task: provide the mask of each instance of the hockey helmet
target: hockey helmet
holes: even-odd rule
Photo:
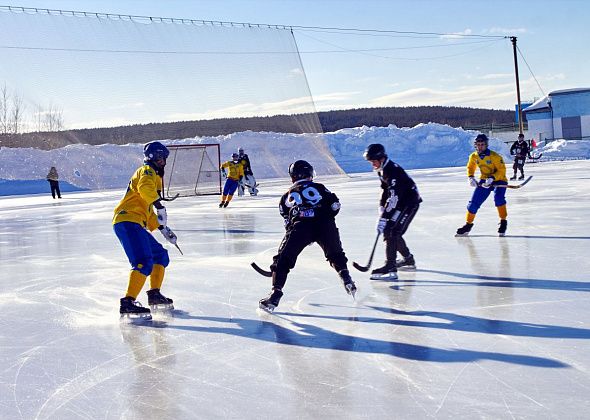
[[[169,155],[169,149],[161,143],[157,141],[153,141],[144,145],[144,157],[145,155],[144,161],[148,162],[149,161],[153,162],[160,159],[167,159]]]
[[[480,142],[484,142],[486,145],[487,146],[489,142],[488,137],[484,134],[478,134],[474,141],[474,144]]]
[[[314,170],[311,164],[304,160],[297,160],[288,167],[289,174],[293,182],[303,179],[309,178],[313,178],[314,174]]]
[[[384,146],[381,144],[370,144],[366,149],[363,155],[364,159],[369,161],[374,160],[379,160],[383,158],[387,158],[387,154],[386,154]]]
[[[232,161],[236,163],[237,163],[239,159],[239,155],[236,153],[232,153]]]
[[[238,155],[240,156],[244,155],[244,149],[240,147],[238,150]]]

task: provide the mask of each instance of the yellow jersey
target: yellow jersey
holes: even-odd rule
[[[492,177],[497,181],[507,181],[505,164],[501,155],[487,148],[486,151],[480,154],[476,151],[470,155],[467,165],[467,175],[470,177],[475,175],[476,168],[479,167],[480,173],[480,179],[484,179]]]
[[[131,179],[124,197],[116,207],[114,211],[113,224],[121,222],[131,222],[139,224],[151,231],[155,230],[159,225],[152,203],[161,198],[159,193],[162,189],[162,179],[151,166],[146,164],[136,170]]]
[[[222,164],[220,168],[223,169],[227,168],[228,172],[227,177],[232,180],[239,181],[240,178],[244,176],[244,172],[243,165],[240,163],[235,163],[232,161],[227,161]]]

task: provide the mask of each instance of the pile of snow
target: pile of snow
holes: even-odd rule
[[[196,144],[215,143],[220,144],[222,161],[229,160],[232,153],[242,147],[250,157],[255,175],[258,179],[283,178],[288,176],[287,171],[289,164],[298,159],[308,160],[314,167],[318,175],[363,172],[371,171],[371,167],[362,157],[365,148],[372,143],[380,143],[384,145],[391,159],[397,162],[406,169],[464,166],[468,156],[473,150],[473,140],[478,133],[435,123],[417,125],[412,128],[399,128],[393,125],[386,127],[362,127],[345,129],[323,134],[293,134],[247,131],[224,136],[191,138],[178,140],[162,140],[166,144]],[[50,167],[54,166],[58,169],[60,180],[67,188],[96,190],[125,188],[133,171],[143,163],[142,144],[114,145],[110,144],[95,146],[77,144],[49,151],[27,148],[0,148],[0,195],[47,193],[49,188],[45,179]],[[539,151],[556,156],[567,154],[590,157],[590,142],[561,141],[551,143]],[[499,139],[490,138],[490,148],[502,154],[510,162],[509,146]]]

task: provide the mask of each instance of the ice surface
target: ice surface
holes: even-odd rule
[[[288,279],[283,300],[273,316],[256,312],[257,301],[268,293],[271,283],[248,266],[253,261],[266,268],[284,233],[276,202],[289,183],[285,180],[261,181],[260,196],[235,198],[227,209],[217,209],[218,196],[179,199],[168,204],[169,225],[176,231],[184,256],[168,246],[172,260],[161,292],[174,299],[177,308],[172,317],[155,316],[153,322],[139,325],[119,322],[118,301],[127,287],[128,263],[110,225],[112,211],[123,191],[68,193],[59,201],[47,195],[0,198],[0,255],[2,263],[0,289],[0,417],[8,419],[215,418],[584,418],[588,413],[590,314],[590,288],[589,161],[527,164],[526,173],[535,177],[525,188],[508,191],[509,226],[506,238],[497,237],[497,215],[490,198],[481,208],[470,237],[454,238],[454,231],[464,223],[465,207],[471,193],[463,168],[424,169],[411,171],[425,200],[406,237],[418,265],[416,272],[401,272],[398,282],[370,281],[368,273],[352,272],[359,288],[356,304],[346,293],[316,245],[306,248]],[[375,233],[378,181],[372,172],[345,177],[318,177],[340,197],[343,207],[337,220],[349,260],[366,264]],[[384,250],[378,245],[374,266],[382,262]],[[146,304],[145,287],[139,300]]]

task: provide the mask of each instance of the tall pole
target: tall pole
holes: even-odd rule
[[[519,134],[523,134],[523,125],[522,112],[520,92],[519,79],[518,67],[517,54],[516,41],[517,43],[517,37],[513,36],[510,39],[512,43],[513,47],[514,65],[515,69],[516,87],[517,94],[518,112]]]

